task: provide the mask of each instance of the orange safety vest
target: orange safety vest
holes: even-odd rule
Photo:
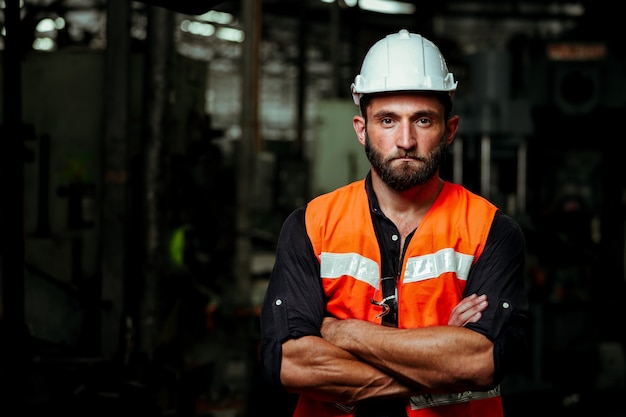
[[[409,244],[403,259],[398,284],[398,328],[413,328],[447,324],[452,309],[462,298],[470,268],[481,255],[497,208],[485,199],[456,184],[446,182],[441,193],[419,226]],[[339,319],[355,318],[381,324],[382,319],[377,317],[382,310],[369,301],[378,297],[376,292],[381,280],[380,273],[381,255],[371,218],[370,208],[363,179],[313,199],[308,205],[306,211],[306,230],[320,263],[321,278],[327,298],[327,311]],[[409,417],[442,416],[466,416],[499,417],[503,415],[500,391],[498,387],[486,392],[469,392],[450,394],[428,394],[412,397],[407,402],[406,409]],[[294,416],[350,416],[354,414],[351,408],[314,400],[301,394]]]

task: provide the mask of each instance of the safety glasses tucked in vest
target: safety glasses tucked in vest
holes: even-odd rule
[[[370,302],[374,305],[381,307],[382,311],[377,315],[377,319],[382,317],[382,324],[386,326],[397,327],[398,321],[398,311],[397,288],[397,281],[396,277],[382,277],[379,288],[376,292],[374,298],[370,299]]]

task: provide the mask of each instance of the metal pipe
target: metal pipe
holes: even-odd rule
[[[102,142],[102,172],[100,225],[100,269],[101,273],[100,298],[106,307],[101,314],[100,347],[102,357],[111,358],[121,347],[120,332],[123,310],[125,267],[128,227],[127,203],[128,135],[130,92],[130,24],[131,7],[127,0],[109,0],[107,4],[107,47],[105,52],[104,127]]]
[[[142,212],[144,223],[142,231],[143,263],[141,271],[143,275],[138,328],[138,348],[149,355],[154,352],[164,318],[161,309],[161,283],[167,262],[165,229],[166,225],[166,191],[165,164],[167,139],[164,124],[170,90],[171,59],[174,55],[173,48],[173,12],[157,6],[148,6],[148,54],[144,70],[146,74],[145,96],[146,110],[142,148],[143,162],[143,174]]]
[[[259,54],[261,14],[261,2],[257,0],[243,0],[243,16],[245,31],[245,36],[242,66],[243,71],[242,90],[242,112],[241,116],[242,134],[238,150],[236,228],[237,232],[235,253],[234,274],[234,284],[227,295],[232,301],[234,305],[247,307],[250,302],[251,275],[250,268],[252,253],[250,215],[250,203],[251,187],[255,153],[254,144],[258,143],[259,131],[258,109],[259,81]]]
[[[526,209],[527,176],[527,143],[522,140],[518,148],[517,183],[517,213],[520,214],[525,213]]]
[[[491,139],[489,135],[483,135],[481,139],[481,146],[480,150],[481,154],[481,194],[486,198],[490,198],[491,172]]]

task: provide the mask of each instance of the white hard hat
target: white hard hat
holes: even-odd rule
[[[457,87],[453,74],[449,72],[444,58],[435,44],[418,34],[409,33],[405,28],[396,33],[388,35],[374,44],[365,56],[361,69],[361,73],[356,76],[351,88],[352,93],[355,104],[359,105],[361,96],[365,94],[395,91],[440,91],[449,92],[451,96]]]

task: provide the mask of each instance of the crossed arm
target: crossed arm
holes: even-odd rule
[[[467,323],[477,321],[487,306],[486,297],[473,295],[464,299],[453,309],[447,326],[407,329],[396,329],[354,319],[344,320],[325,318],[321,330],[323,337],[309,336],[289,340],[282,345],[281,381],[288,391],[304,393],[319,400],[346,403],[372,398],[393,398],[406,397],[426,392],[459,391],[490,388],[493,380],[493,344],[483,335],[461,326]]]

